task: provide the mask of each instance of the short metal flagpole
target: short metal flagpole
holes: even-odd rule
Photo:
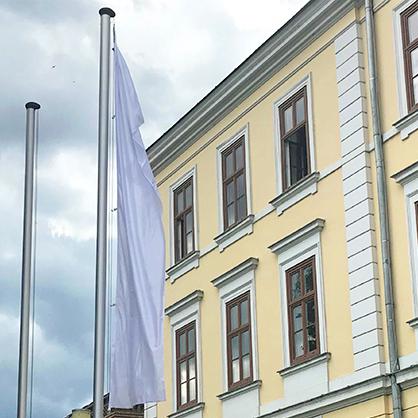
[[[23,232],[22,269],[21,300],[20,329],[19,360],[18,388],[17,411],[17,418],[26,418],[27,410],[28,376],[29,354],[29,343],[31,300],[32,263],[33,233],[34,191],[34,176],[35,158],[37,142],[37,124],[36,111],[40,109],[40,104],[33,102],[29,102],[25,105],[26,109],[26,146],[25,169],[24,209]]]
[[[111,8],[102,8],[99,12],[101,19],[100,52],[99,110],[98,153],[98,186],[97,219],[96,264],[96,284],[95,317],[94,374],[93,400],[94,404],[94,418],[103,418],[104,407],[103,403],[104,389],[105,349],[106,299],[107,231],[107,198],[108,176],[108,144],[109,128],[110,68],[110,19],[116,15]]]

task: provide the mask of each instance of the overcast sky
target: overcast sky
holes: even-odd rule
[[[2,55],[0,69],[0,399],[0,417],[11,418],[16,416],[17,379],[24,166],[25,115],[24,105],[28,100],[41,103],[38,170],[35,342],[32,418],[59,418],[90,401],[92,393],[96,184],[99,7],[110,6],[116,11],[116,28],[119,45],[132,72],[142,105],[145,118],[142,134],[147,146],[154,141],[295,13],[308,0],[262,0],[245,2],[238,0],[111,0],[105,4],[96,0],[0,0],[0,50]]]

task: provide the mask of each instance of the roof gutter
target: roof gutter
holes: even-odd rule
[[[402,412],[401,389],[397,382],[396,375],[399,371],[398,345],[396,331],[391,259],[390,238],[388,217],[387,188],[384,157],[383,138],[381,128],[378,87],[377,76],[375,26],[374,17],[373,0],[365,0],[369,76],[369,90],[371,103],[373,130],[373,136],[375,148],[375,157],[379,213],[381,253],[383,269],[384,288],[384,292],[387,322],[388,347],[389,353],[390,378],[394,418],[402,418]]]

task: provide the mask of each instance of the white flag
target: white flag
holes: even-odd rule
[[[139,130],[143,122],[143,116],[133,82],[123,57],[115,44],[115,95],[117,167],[118,214],[117,286],[111,350],[110,395],[110,406],[118,408],[130,408],[134,405],[165,400],[165,392],[163,374],[163,314],[165,271],[165,247],[161,216],[162,208],[159,196]]]

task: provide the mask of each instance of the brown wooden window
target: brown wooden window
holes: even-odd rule
[[[407,98],[409,113],[417,109],[418,109],[418,0],[414,4],[401,14],[401,21],[403,45],[404,60]]]
[[[174,190],[174,230],[175,252],[175,260],[177,263],[195,250],[194,237],[193,188],[193,177],[184,182],[181,186]]]
[[[290,356],[291,364],[296,364],[314,356],[319,354],[318,311],[315,270],[315,257],[312,257],[286,271],[289,326]]]
[[[227,336],[227,353],[228,375],[228,385],[229,389],[242,386],[252,381],[253,377],[252,350],[251,342],[250,293],[247,292],[226,304]]]
[[[283,104],[279,108],[280,131],[283,190],[287,189],[302,179],[310,173],[309,140],[307,114],[307,97],[306,88],[303,88]]]
[[[246,177],[244,135],[222,153],[222,170],[223,192],[223,203],[224,225],[225,230],[233,226],[243,220],[247,215]]]
[[[183,409],[189,407],[197,402],[197,394],[196,349],[196,331],[195,322],[193,322],[176,331],[176,369],[177,405],[178,409]]]

